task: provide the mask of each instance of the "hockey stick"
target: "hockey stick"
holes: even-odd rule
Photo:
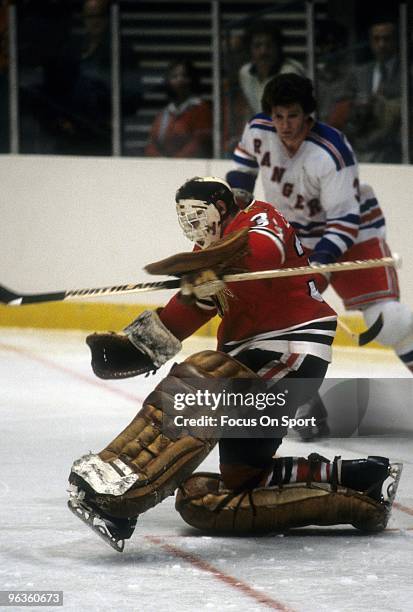
[[[181,283],[180,279],[173,279],[164,281],[148,282],[99,288],[70,290],[43,294],[19,294],[0,285],[0,303],[16,306],[20,305],[78,299],[86,299],[114,295],[138,293],[168,289],[178,289]],[[313,275],[319,273],[341,272],[345,271],[379,267],[399,267],[401,260],[397,254],[392,257],[386,257],[378,259],[358,260],[338,263],[260,271],[225,275],[222,279],[226,282],[238,282],[252,280],[258,280],[306,275]]]
[[[368,329],[361,333],[357,334],[351,330],[348,326],[339,319],[337,321],[338,328],[341,328],[343,332],[349,336],[355,344],[359,346],[363,346],[375,339],[381,330],[383,326],[383,317],[381,313],[380,313],[376,320]]]

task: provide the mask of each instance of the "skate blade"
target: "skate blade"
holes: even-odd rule
[[[89,527],[117,552],[123,552],[125,541],[124,539],[116,540],[109,531],[101,517],[90,509],[82,504],[71,499],[69,499],[67,503],[69,510],[78,518]]]

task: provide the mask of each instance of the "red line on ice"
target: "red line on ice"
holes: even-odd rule
[[[285,612],[293,612],[292,609],[279,602],[267,595],[258,591],[243,581],[237,578],[223,572],[219,569],[195,555],[187,552],[174,545],[164,542],[162,538],[148,535],[143,537],[153,543],[158,545],[166,551],[174,556],[182,559],[188,562],[194,566],[212,575],[219,580],[236,589],[260,603],[274,610]]]
[[[393,507],[400,511],[405,513],[411,516],[413,516],[413,509],[403,505],[397,502],[393,502]]]
[[[54,369],[69,375],[78,380],[90,385],[98,387],[116,395],[120,396],[127,400],[140,404],[143,400],[141,398],[121,389],[114,388],[99,381],[99,379],[95,379],[79,373],[65,366],[60,365],[42,356],[40,356],[26,349],[3,343],[0,343],[0,349],[2,349],[15,352],[41,364],[49,368]]]

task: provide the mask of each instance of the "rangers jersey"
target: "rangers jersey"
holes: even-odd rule
[[[256,178],[260,171],[267,201],[273,204],[290,221],[304,245],[309,249],[320,254],[319,261],[329,262],[338,259],[356,242],[367,240],[373,232],[384,231],[384,219],[374,195],[365,192],[360,211],[360,191],[357,162],[350,145],[342,133],[326,124],[315,122],[297,152],[291,158],[281,141],[269,116],[260,112],[246,126],[241,140],[234,152],[235,169],[227,174],[227,179],[231,186],[253,192]],[[369,229],[369,233],[359,234],[359,230]],[[363,220],[360,226],[360,212]]]
[[[357,244],[376,238],[384,240],[386,236],[385,218],[375,194],[372,188],[366,184],[360,184],[360,220],[359,233],[357,239]]]
[[[229,308],[224,313],[218,332],[218,348],[234,356],[244,350],[256,349],[278,353],[283,363],[295,361],[298,368],[305,354],[314,355],[326,361],[331,361],[331,349],[336,327],[336,313],[323,299],[317,289],[315,276],[293,277],[233,283],[228,284],[229,294],[228,298]],[[245,227],[249,227],[249,255],[236,262],[241,268],[252,271],[307,265],[307,259],[303,248],[292,227],[271,204],[255,201],[246,209],[238,213],[225,230],[224,236]],[[181,340],[190,335],[217,312],[212,299],[199,301],[193,306],[183,305],[176,295],[160,313],[161,321]]]

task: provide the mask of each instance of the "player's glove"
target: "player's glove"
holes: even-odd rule
[[[191,301],[206,299],[217,295],[221,291],[225,290],[225,283],[217,275],[213,270],[208,269],[185,275],[181,278],[181,294],[186,301]]]
[[[181,280],[181,286],[180,297],[183,302],[187,304],[193,304],[197,302],[203,302],[216,307],[219,315],[222,317],[229,306],[228,299],[231,293],[224,283],[213,270],[207,269],[183,276]]]
[[[315,266],[317,265],[321,265],[333,263],[337,260],[330,252],[326,251],[320,251],[316,249],[310,254],[309,259],[310,264]]]
[[[87,336],[86,341],[91,350],[92,359],[91,362],[92,368],[96,376],[105,379],[115,379],[131,377],[154,370],[156,370],[154,363],[146,354],[136,348],[129,340],[127,336],[111,332],[106,333],[95,333]]]
[[[334,262],[334,257],[330,253],[323,251],[315,251],[308,257],[310,265],[316,269],[318,266],[328,264]],[[320,271],[317,280],[317,287],[320,293],[323,293],[327,288],[329,284],[332,273]]]
[[[235,202],[240,209],[244,209],[251,203],[254,198],[253,193],[255,185],[256,177],[251,174],[237,170],[231,170],[226,175],[226,179],[232,190]]]
[[[182,346],[180,341],[176,338],[162,322],[155,310],[143,312],[124,329],[126,336],[114,333],[92,334],[86,340],[92,352],[92,369],[99,378],[109,378],[113,379],[130,377],[156,370],[179,352]]]
[[[253,194],[248,191],[244,189],[238,188],[232,188],[234,199],[237,206],[242,210],[246,208],[251,203],[254,198]]]

